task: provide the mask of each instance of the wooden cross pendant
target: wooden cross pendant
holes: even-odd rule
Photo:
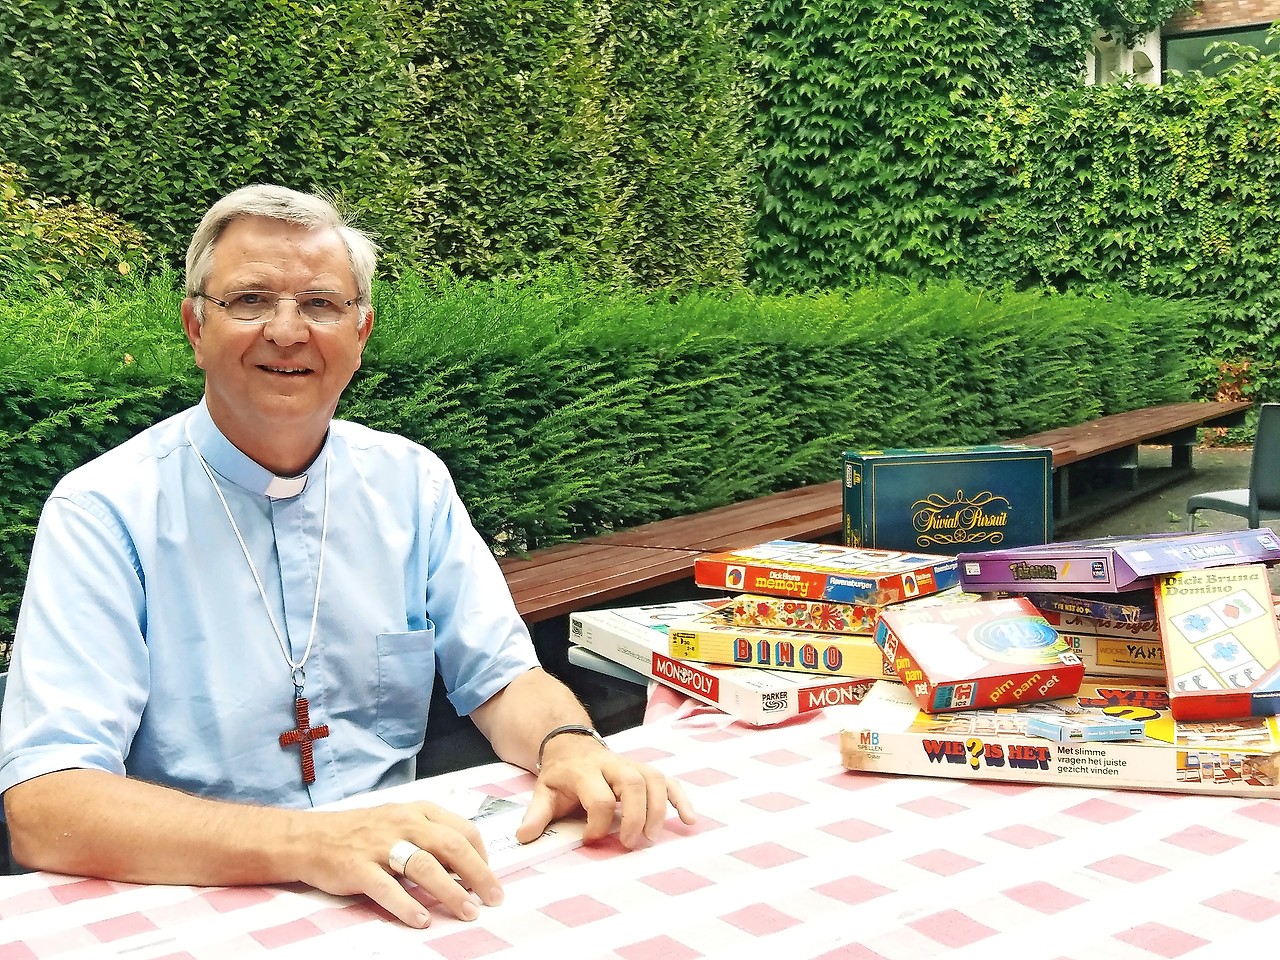
[[[328,724],[323,724],[313,728],[310,724],[309,711],[309,700],[304,697],[296,697],[295,702],[296,728],[282,733],[279,738],[280,746],[284,748],[297,743],[300,747],[302,779],[305,785],[312,784],[316,780],[312,741],[328,737],[330,732]]]

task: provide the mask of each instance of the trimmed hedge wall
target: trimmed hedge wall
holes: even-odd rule
[[[755,295],[742,290],[667,295],[604,291],[564,271],[521,284],[410,277],[376,288],[377,320],[362,368],[338,415],[405,434],[435,449],[449,465],[477,525],[497,551],[520,551],[834,478],[844,449],[990,442],[1193,395],[1187,357],[1196,317],[1182,305],[1116,293],[1108,299],[1008,291],[992,295],[949,282],[918,290],[892,285],[785,298]],[[0,300],[0,638],[12,631],[34,528],[43,500],[62,473],[198,398],[202,385],[177,321],[181,291],[171,275],[72,301],[62,293]]]

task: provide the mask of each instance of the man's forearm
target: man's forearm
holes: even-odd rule
[[[588,713],[567,686],[538,667],[522,675],[471,714],[472,720],[488,738],[499,758],[532,771],[536,768],[539,748],[546,733],[558,726],[566,724],[591,724]]]
[[[15,859],[24,866],[76,875],[93,876],[132,882],[213,885],[280,883],[300,879],[298,865],[306,852],[301,819],[306,812],[243,805],[197,798],[174,790],[96,770],[72,769],[48,774],[10,788],[4,799]]]

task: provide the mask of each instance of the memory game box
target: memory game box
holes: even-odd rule
[[[1053,532],[1052,491],[1052,454],[1048,448],[1008,445],[848,451],[843,454],[843,503],[844,543],[851,546],[910,551],[924,550],[951,555],[963,551],[1050,543]]]

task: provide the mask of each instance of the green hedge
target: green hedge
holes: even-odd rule
[[[982,293],[951,282],[917,290],[892,284],[797,297],[758,296],[743,290],[677,294],[608,293],[565,271],[521,283],[479,283],[443,275],[377,286],[378,317],[362,370],[343,401],[339,415],[409,435],[435,449],[450,466],[477,525],[497,551],[519,551],[834,478],[843,448],[987,443],[1115,412],[1193,396],[1187,358],[1196,318],[1182,305],[1117,293],[1109,298],[1014,292]],[[167,276],[74,301],[59,293],[0,299],[0,637],[12,630],[35,523],[43,500],[60,474],[199,397],[200,381],[178,324],[178,278]]]

